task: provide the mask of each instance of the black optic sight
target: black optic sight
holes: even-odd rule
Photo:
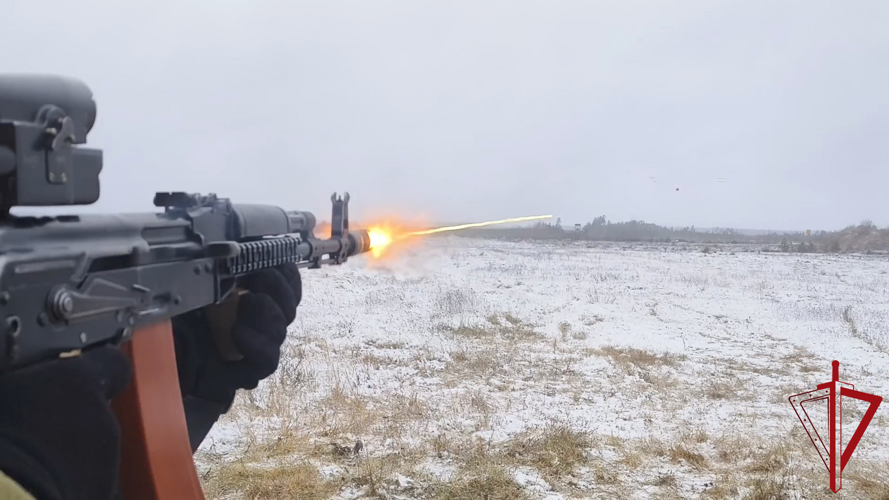
[[[56,76],[32,75],[0,75],[0,215],[5,215],[12,206],[26,206],[87,205],[97,201],[100,193],[99,174],[102,168],[102,150],[74,146],[85,143],[96,118],[96,104],[88,87],[79,80]]]

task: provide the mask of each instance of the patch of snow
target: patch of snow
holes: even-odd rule
[[[429,415],[409,424],[401,435],[361,435],[368,454],[380,455],[423,442],[441,433],[452,438],[472,436],[496,444],[553,422],[623,440],[654,438],[668,442],[690,427],[718,437],[738,426],[767,440],[785,440],[798,421],[785,397],[830,380],[832,359],[840,360],[840,376],[865,392],[889,397],[889,259],[847,256],[765,254],[736,248],[737,254],[692,252],[668,245],[512,242],[451,237],[425,239],[423,244],[393,260],[350,259],[347,265],[303,272],[303,300],[286,347],[301,358],[281,361],[304,372],[308,381],[289,389],[267,379],[250,395],[260,407],[270,407],[277,397],[286,396],[294,414],[224,419],[213,428],[200,450],[225,455],[236,454],[249,435],[261,437],[283,426],[282,417],[306,427],[336,388],[365,401],[371,410],[398,397],[420,401]],[[513,344],[462,337],[445,327],[491,327],[492,318],[505,325],[509,314],[541,335],[538,339]],[[853,460],[887,460],[889,427],[879,411]],[[651,368],[619,363],[601,351],[610,347],[683,357],[676,363]],[[712,479],[709,474],[674,464],[664,465],[675,474],[679,490],[697,496]],[[623,471],[620,477],[645,499],[658,490],[645,484],[658,471],[649,469],[639,472]],[[429,456],[421,468],[445,481],[453,477],[458,464]],[[516,479],[541,495],[555,485],[537,482],[531,470]],[[461,375],[459,370],[467,356],[481,367]],[[601,458],[614,463],[621,457],[615,450],[604,450]],[[591,478],[577,478],[576,484],[597,484]],[[340,497],[354,498],[345,488]]]

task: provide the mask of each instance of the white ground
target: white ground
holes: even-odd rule
[[[455,237],[429,238],[422,245],[389,259],[354,258],[342,267],[303,271],[304,295],[281,372],[238,405],[205,442],[197,459],[202,473],[246,456],[249,446],[281,439],[282,428],[319,446],[277,453],[275,460],[310,460],[326,478],[343,477],[338,498],[354,498],[371,494],[394,499],[434,495],[423,485],[454,480],[459,470],[472,470],[454,443],[481,439],[495,447],[535,429],[563,425],[592,436],[583,460],[567,472],[546,474],[527,461],[499,462],[531,498],[652,498],[745,497],[776,482],[789,498],[824,494],[828,475],[786,398],[830,380],[830,361],[840,360],[840,376],[861,391],[889,397],[889,261],[861,256],[762,254],[741,247],[703,254],[700,247],[492,241]],[[875,494],[852,477],[878,474],[889,461],[889,409],[883,404],[846,470],[845,498],[866,498]],[[411,455],[380,469],[380,487],[358,479],[363,460]],[[355,456],[340,457],[317,447],[334,443],[351,447],[360,438],[364,448]],[[849,404],[846,440],[863,412]],[[670,357],[642,359],[625,347]]]

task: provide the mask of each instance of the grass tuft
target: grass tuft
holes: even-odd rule
[[[521,464],[533,467],[546,476],[553,478],[561,477],[573,473],[575,468],[586,461],[586,450],[592,446],[590,437],[588,433],[575,430],[565,424],[551,424],[543,429],[528,431],[511,440],[505,454]]]
[[[438,484],[431,487],[431,498],[438,500],[524,500],[529,498],[528,494],[518,485],[506,469],[501,466],[488,464],[481,468],[472,471],[462,470],[452,482]]]
[[[327,499],[339,489],[337,482],[323,478],[316,467],[307,463],[266,467],[260,467],[240,461],[220,464],[205,475],[203,487],[208,498],[240,498],[252,500],[280,499],[307,500],[320,500]]]

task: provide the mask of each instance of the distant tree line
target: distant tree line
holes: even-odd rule
[[[692,226],[678,228],[661,226],[643,221],[613,222],[602,215],[583,225],[580,230],[562,227],[561,219],[557,219],[555,223],[539,222],[531,226],[515,228],[486,228],[469,230],[462,233],[468,236],[502,238],[578,240],[624,242],[729,244],[761,244],[764,251],[811,253],[868,252],[889,250],[889,228],[879,228],[870,221],[866,220],[838,231],[811,231],[811,235],[804,232],[777,232],[765,234],[747,234],[730,228],[722,229],[699,230]]]

